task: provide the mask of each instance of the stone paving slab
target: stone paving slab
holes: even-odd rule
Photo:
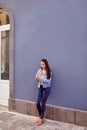
[[[36,123],[37,117],[31,116],[26,115],[12,112],[1,110],[0,111],[0,130],[87,130],[87,129],[81,126],[74,125],[72,124],[64,123],[56,121],[55,121],[44,119],[44,123],[40,126],[37,126]]]

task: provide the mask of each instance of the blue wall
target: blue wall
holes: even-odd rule
[[[18,99],[27,100],[35,102],[36,100],[36,94],[37,90],[36,83],[34,80],[35,74],[39,67],[41,58],[47,58],[52,69],[53,73],[52,91],[49,97],[48,104],[78,109],[87,110],[87,0],[28,0],[24,1],[18,0],[0,0],[0,3],[4,3],[8,5],[8,6],[12,11],[14,16],[15,24],[15,35],[14,66],[14,77],[15,93],[15,97]]]

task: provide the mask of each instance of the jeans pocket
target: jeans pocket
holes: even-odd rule
[[[46,88],[46,92],[50,93],[51,90],[50,87],[48,88]]]

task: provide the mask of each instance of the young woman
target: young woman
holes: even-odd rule
[[[50,93],[50,88],[52,76],[52,72],[51,71],[47,60],[45,59],[41,59],[40,65],[41,67],[37,72],[36,77],[35,77],[38,82],[38,93],[37,100],[36,104],[39,115],[39,119],[37,121],[37,126],[41,125],[43,123],[43,119],[46,108],[46,104],[48,97]]]

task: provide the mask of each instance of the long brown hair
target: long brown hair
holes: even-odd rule
[[[41,61],[45,63],[46,69],[45,67],[46,71],[47,78],[48,80],[51,76],[51,70],[48,63],[47,59],[41,59]]]

